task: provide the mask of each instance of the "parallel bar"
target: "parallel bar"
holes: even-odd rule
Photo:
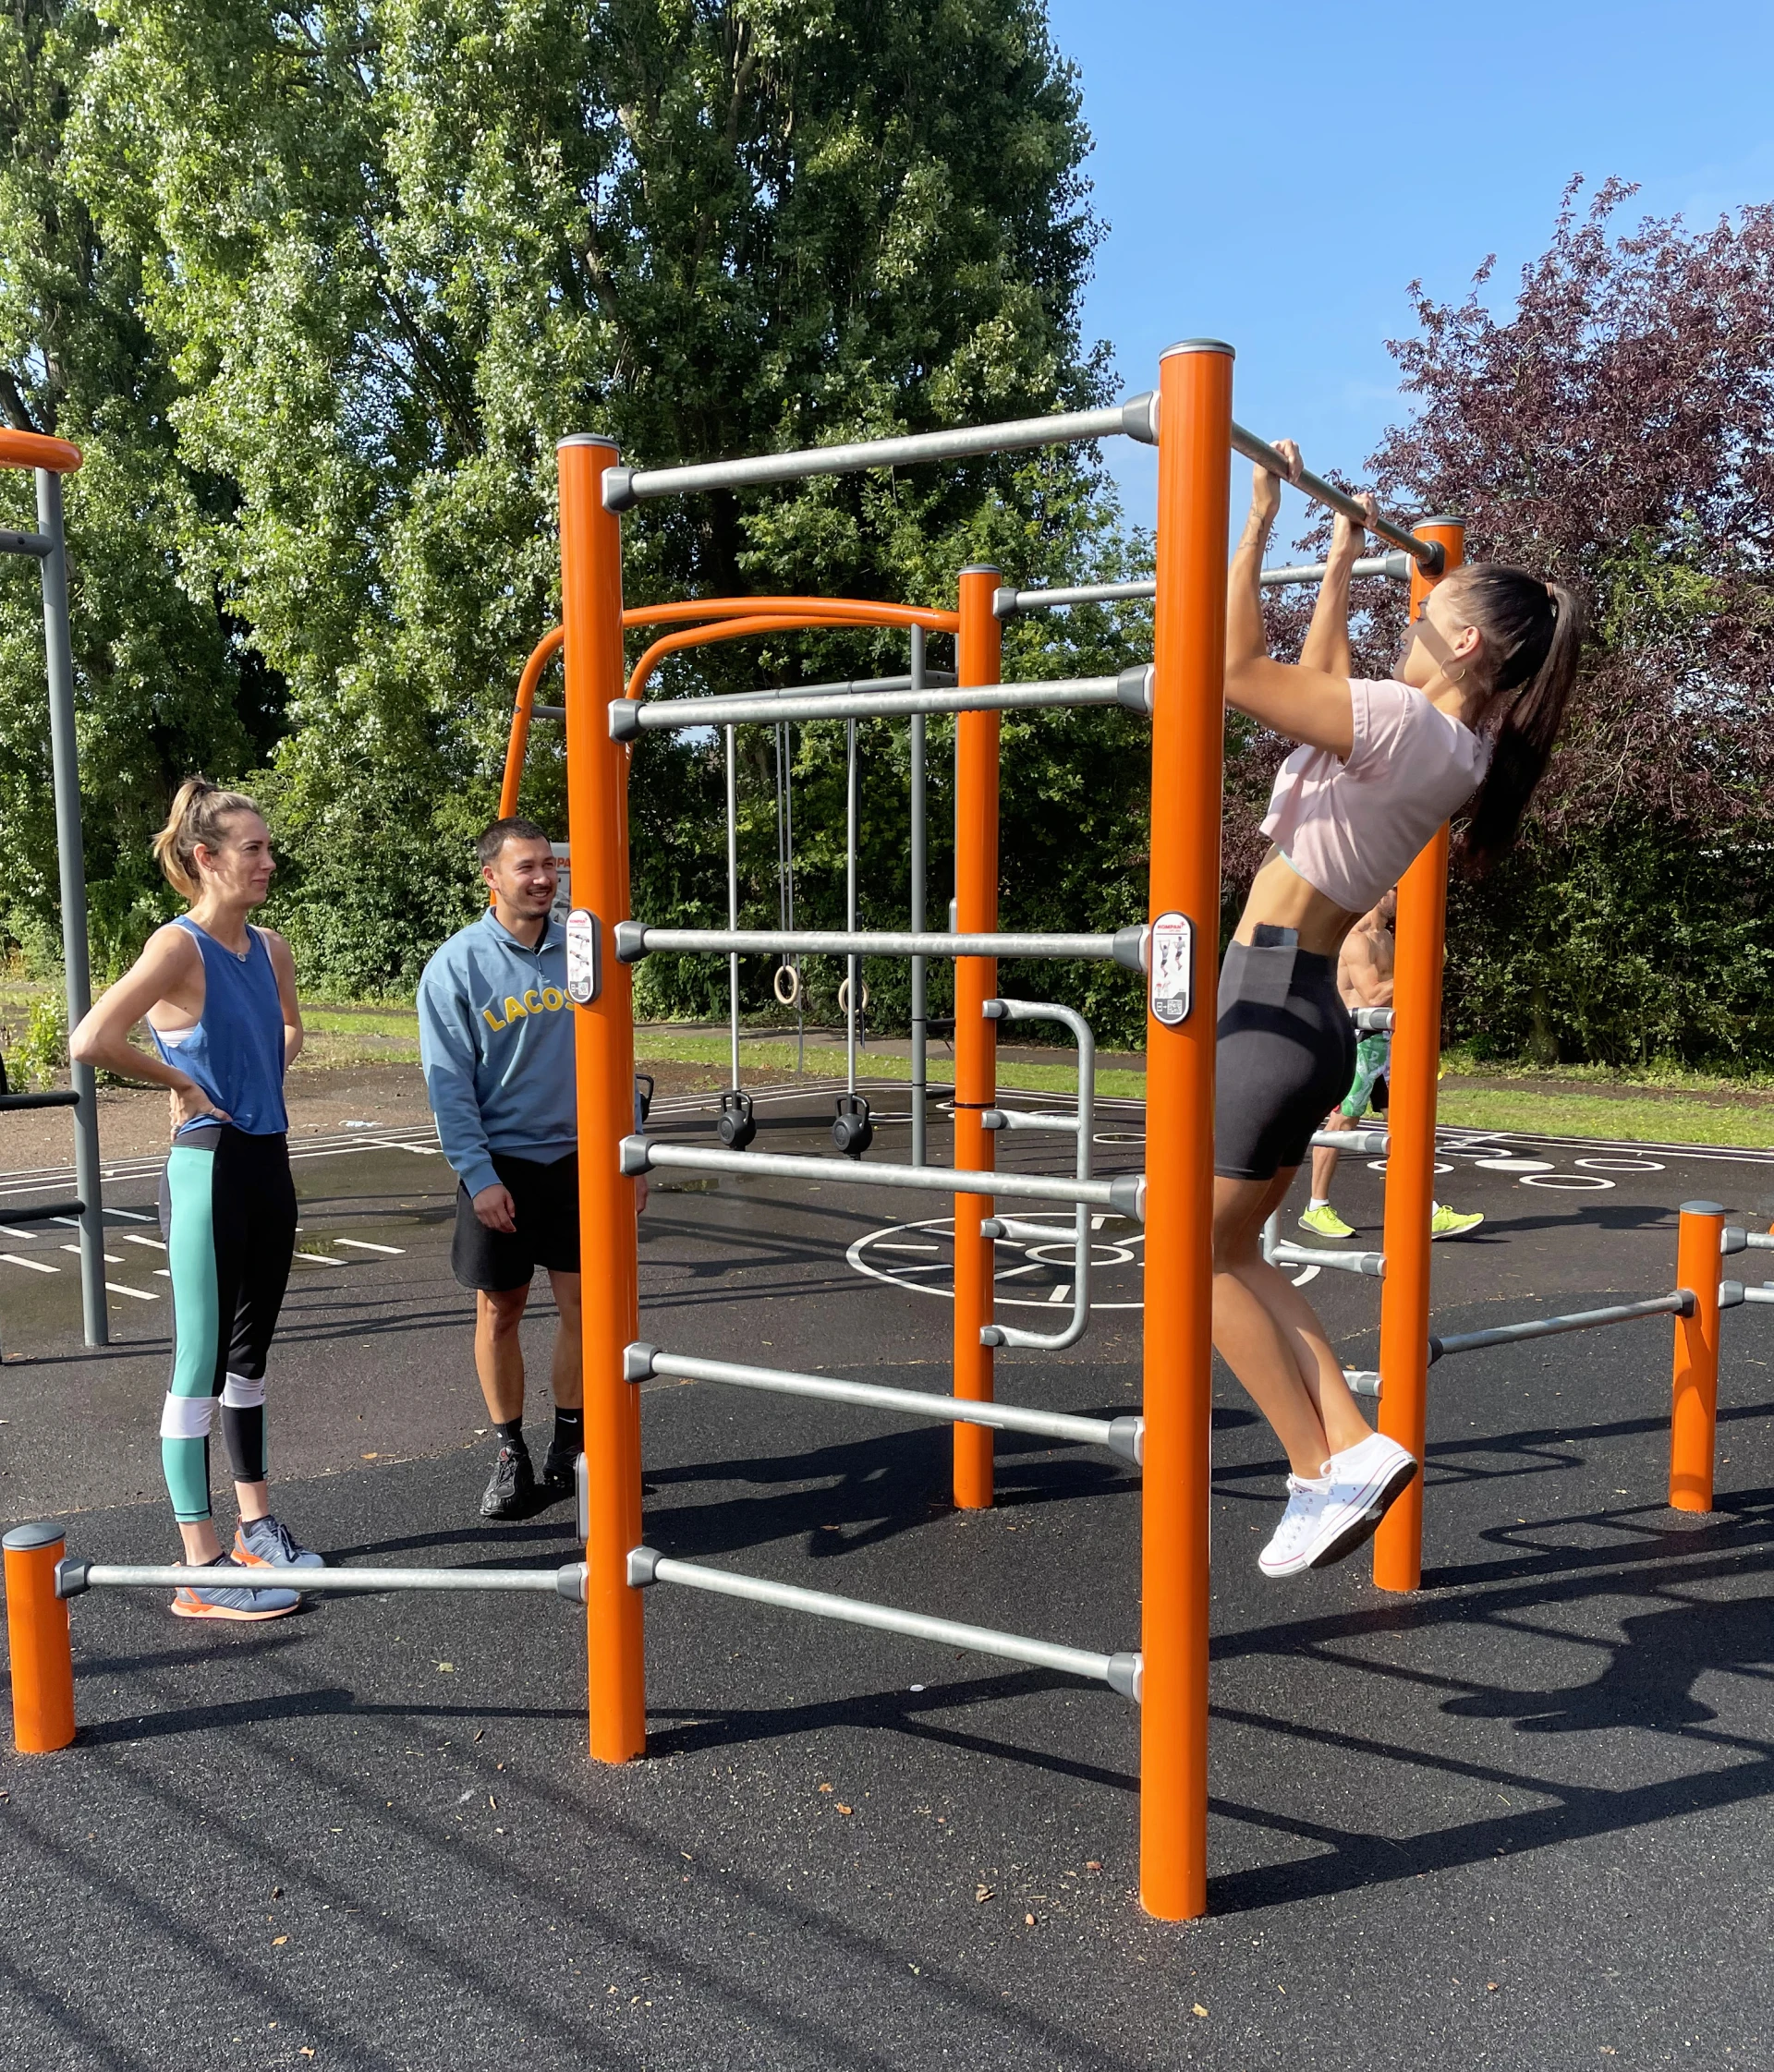
[[[1124,674],[947,689],[929,687],[872,694],[808,694],[773,691],[642,702],[626,697],[613,701],[609,716],[613,740],[627,740],[646,732],[693,729],[720,724],[941,716],[984,710],[1066,709],[1122,705],[1143,710],[1143,672],[1137,668]]]
[[[650,499],[713,491],[759,487],[809,478],[967,458],[1126,434],[1149,444],[1154,442],[1152,396],[1139,395],[1120,406],[1011,421],[662,469],[610,469],[603,491],[606,509],[618,512]]]
[[[1358,1034],[1391,1033],[1396,1026],[1395,1010],[1388,1009],[1359,1009],[1352,1011],[1351,1018]]]
[[[1023,612],[1087,604],[1148,600],[1156,596],[1155,579],[1130,579],[1093,585],[1023,590],[1002,588],[997,593],[993,609],[1002,619]],[[1397,552],[1356,560],[1351,573],[1355,577],[1384,577],[1400,582],[1408,581],[1408,556]],[[1327,563],[1268,567],[1260,572],[1259,582],[1266,588],[1322,582]]]
[[[1746,1234],[1746,1249],[1756,1249],[1774,1250],[1774,1232],[1747,1231]]]
[[[1694,1313],[1695,1295],[1686,1289],[1646,1300],[1448,1337],[1429,1336],[1428,1355],[1431,1363],[1452,1354],[1608,1326],[1646,1316],[1672,1314],[1685,1316]]]
[[[1388,1156],[1391,1136],[1384,1131],[1366,1131],[1357,1129],[1339,1132],[1324,1130],[1315,1132],[1310,1140],[1312,1147],[1331,1149],[1355,1155]]]
[[[531,716],[561,721],[565,719],[565,705],[536,704],[531,707]]]
[[[1265,1254],[1270,1263],[1282,1266],[1310,1265],[1377,1278],[1385,1278],[1386,1255],[1379,1252],[1337,1253],[1329,1250],[1305,1246],[1279,1238]]]
[[[1438,541],[1417,537],[1396,522],[1379,515],[1371,515],[1353,497],[1304,468],[1293,476],[1283,456],[1273,447],[1234,422],[1231,429],[1231,441],[1233,450],[1293,485],[1312,501],[1339,513],[1406,554],[1431,576],[1442,573],[1442,549]]]
[[[79,1217],[84,1213],[84,1203],[78,1198],[28,1206],[0,1206],[0,1222],[20,1224]]]
[[[41,533],[30,533],[0,528],[0,554],[11,553],[44,559],[52,552],[53,542]]]
[[[1124,1174],[1112,1180],[1080,1181],[1060,1177],[906,1165],[756,1152],[728,1152],[631,1135],[623,1142],[622,1170],[631,1175],[644,1171],[676,1169],[916,1190],[988,1195],[997,1192],[1022,1199],[1046,1200],[1106,1208],[1139,1218],[1144,1176]]]
[[[1112,961],[1139,970],[1140,928],[1127,928],[1114,935],[913,933],[894,931],[804,930],[798,931],[663,928],[642,923],[627,923],[617,928],[617,959],[629,963],[647,954],[760,953],[808,955],[951,958],[989,957]]]
[[[267,1566],[254,1567],[249,1577],[252,1587],[342,1593],[454,1591],[526,1593],[560,1595],[577,1605],[583,1598],[584,1564],[572,1564],[554,1569],[485,1571],[442,1568],[358,1569]],[[215,1589],[218,1579],[214,1567],[176,1565],[150,1566],[90,1564],[70,1559],[62,1563],[57,1593],[67,1597],[89,1589],[120,1587]]]
[[[1102,1447],[1137,1464],[1144,1422],[1136,1416],[1106,1420],[858,1382],[669,1353],[648,1347],[630,1348],[631,1367],[643,1364],[650,1374],[683,1379],[713,1382],[768,1392],[841,1402],[938,1422],[966,1423]]]
[[[1106,1682],[1127,1697],[1137,1698],[1140,1677],[1139,1657],[1130,1654],[1109,1655],[855,1599],[780,1583],[661,1556],[643,1545],[630,1555],[630,1580],[635,1588],[663,1582],[765,1604]]]
[[[1744,1286],[1743,1298],[1745,1304],[1774,1304],[1774,1284],[1747,1284]]]

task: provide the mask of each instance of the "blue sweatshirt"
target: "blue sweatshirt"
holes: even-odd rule
[[[422,1066],[444,1153],[471,1195],[500,1182],[491,1154],[508,1154],[549,1164],[575,1150],[577,1140],[574,1023],[566,992],[565,929],[551,918],[534,950],[518,942],[489,910],[440,946],[422,973],[418,994]]]

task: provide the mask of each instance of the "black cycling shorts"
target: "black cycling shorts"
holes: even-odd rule
[[[1251,945],[1233,942],[1227,951],[1219,987],[1216,1061],[1215,1171],[1221,1177],[1263,1181],[1303,1163],[1313,1134],[1347,1092],[1355,1072],[1356,1037],[1352,1019],[1337,993],[1334,960],[1299,949],[1295,930],[1261,925]]]
[[[571,1153],[548,1164],[504,1154],[492,1154],[493,1168],[514,1200],[515,1234],[491,1230],[479,1220],[465,1183],[458,1183],[452,1256],[454,1277],[463,1287],[489,1292],[506,1291],[529,1285],[538,1266],[553,1272],[580,1271],[579,1206],[577,1153]]]

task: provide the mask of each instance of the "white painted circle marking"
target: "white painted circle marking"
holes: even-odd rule
[[[1520,1181],[1523,1185],[1565,1191],[1602,1191],[1614,1189],[1617,1182],[1597,1174],[1551,1174],[1525,1175]]]
[[[1477,1157],[1472,1162],[1480,1169],[1520,1176],[1531,1174],[1550,1172],[1556,1169],[1553,1161],[1520,1157],[1511,1154]]]
[[[1367,1169],[1383,1174],[1387,1170],[1388,1159],[1380,1158],[1367,1161]],[[1436,1162],[1432,1168],[1432,1172],[1438,1175],[1453,1171],[1452,1166],[1445,1162]]]
[[[1647,1158],[1634,1159],[1610,1157],[1579,1157],[1574,1162],[1577,1167],[1593,1170],[1608,1172],[1653,1172],[1666,1169],[1662,1162]]]
[[[874,1265],[863,1254],[872,1248],[886,1250],[890,1242],[928,1236],[953,1242],[953,1218],[943,1218],[884,1227],[866,1234],[848,1248],[845,1261],[855,1271],[899,1289],[953,1302],[952,1264],[944,1259],[931,1265],[893,1264],[891,1267]],[[997,1269],[993,1311],[1015,1307],[1046,1310],[1051,1307],[1051,1294],[1020,1298],[1004,1291],[1002,1282],[1043,1268],[1074,1264],[1071,1229],[1055,1226],[1051,1241],[1026,1250],[1022,1264]],[[1132,1234],[1125,1245],[1097,1241],[1093,1245],[1093,1264],[1139,1266],[1132,1248],[1144,1244],[1144,1231]],[[1142,1301],[1092,1302],[1091,1311],[1136,1311],[1143,1308]],[[949,1284],[932,1283],[921,1276],[952,1272]],[[1015,1241],[998,1241],[998,1254],[1019,1250]],[[1037,1253],[1060,1252],[1056,1261],[1036,1257]],[[1025,1217],[1015,1220],[1028,1222],[1036,1219]],[[1104,1258],[1111,1252],[1119,1257]]]

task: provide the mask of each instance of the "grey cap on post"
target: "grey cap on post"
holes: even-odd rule
[[[0,1543],[6,1550],[25,1552],[44,1548],[62,1544],[65,1539],[65,1530],[60,1524],[49,1520],[22,1523],[7,1530]]]
[[[1160,356],[1160,360],[1180,354],[1198,352],[1215,352],[1235,357],[1235,348],[1225,341],[1210,338],[1193,338],[1177,342],[1165,348]]]
[[[564,436],[557,442],[557,451],[569,446],[592,445],[601,445],[608,447],[614,451],[619,451],[618,442],[614,436],[593,432],[584,432]]]

